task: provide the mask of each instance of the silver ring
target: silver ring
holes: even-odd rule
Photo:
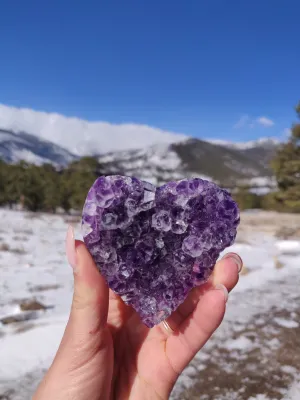
[[[165,320],[163,320],[162,323],[163,326],[167,332],[167,333],[172,334],[174,333],[174,330],[170,327],[169,323]]]

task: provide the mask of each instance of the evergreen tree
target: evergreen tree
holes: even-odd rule
[[[283,210],[289,210],[295,212],[300,212],[300,123],[296,123],[292,127],[290,136],[288,142],[281,146],[274,159],[272,165],[277,181],[279,191],[274,195],[277,202]],[[300,101],[296,108],[296,112],[300,120]]]
[[[7,202],[6,192],[7,176],[8,170],[6,165],[1,159],[0,161],[0,206],[3,205],[5,205]]]
[[[261,208],[261,204],[262,196],[259,195],[251,192],[249,187],[245,186],[239,186],[234,194],[233,192],[233,197],[236,202],[241,210],[254,209],[256,209]]]
[[[43,190],[43,201],[41,206],[44,211],[55,213],[56,209],[61,205],[61,181],[60,176],[52,164],[45,164],[41,167],[41,175]]]
[[[90,157],[83,157],[83,158],[70,164],[62,173],[61,178],[61,191],[62,195],[61,200],[61,204],[65,211],[69,211],[72,207],[72,209],[80,210],[83,206],[87,193],[89,189],[94,182],[97,177],[101,175],[101,167],[98,162],[96,158]]]
[[[15,165],[5,165],[4,172],[4,179],[5,183],[4,192],[3,196],[6,204],[8,204],[11,208],[15,204],[19,203],[24,190],[25,185],[24,174],[26,167],[27,169],[27,165],[25,162],[21,162]]]
[[[42,168],[35,165],[29,165],[24,170],[24,184],[22,194],[24,197],[24,204],[27,209],[31,211],[39,211],[43,209],[43,205],[45,200],[44,185],[43,179]]]

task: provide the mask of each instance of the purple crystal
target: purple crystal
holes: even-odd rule
[[[216,184],[201,179],[183,180],[176,182],[170,182],[158,188],[149,183],[133,178],[121,176],[102,176],[96,180],[89,192],[84,206],[82,220],[82,230],[85,243],[110,288],[120,295],[125,303],[132,306],[139,314],[142,320],[147,326],[152,327],[168,317],[185,299],[191,289],[207,281],[221,251],[234,242],[239,221],[239,209],[227,191],[219,188]]]

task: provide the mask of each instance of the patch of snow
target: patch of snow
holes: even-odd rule
[[[0,304],[0,320],[6,317],[14,315],[18,315],[21,312],[20,307],[18,304],[14,305],[6,304]],[[0,323],[1,325],[1,321]]]
[[[201,176],[192,172],[186,172],[182,163],[182,161],[178,155],[169,144],[157,144],[144,149],[123,151],[101,155],[99,157],[99,161],[109,173],[117,171],[122,171],[127,175],[134,176],[147,181],[155,185],[161,184],[171,180],[179,180],[184,178],[199,177],[210,180],[212,178],[205,176]]]
[[[295,375],[296,371],[297,372],[296,368],[288,365],[285,365],[281,367],[281,370],[285,373],[293,375]]]
[[[226,341],[222,344],[222,347],[224,347],[229,350],[235,350],[248,351],[254,348],[255,347],[252,341],[246,337],[244,336],[240,336],[239,338]]]
[[[267,342],[267,344],[271,349],[275,350],[279,348],[280,348],[281,344],[279,340],[277,338],[273,338]]]
[[[300,398],[300,375],[291,386],[288,391],[287,395],[285,396],[283,400],[299,400]]]
[[[13,379],[17,376],[21,376],[34,369],[38,366],[41,368],[47,368],[53,359],[62,337],[64,330],[66,321],[64,320],[61,322],[53,322],[49,325],[38,327],[25,332],[13,335],[7,335],[0,340],[0,352],[1,356],[0,371],[0,376],[2,380],[8,380]]]
[[[13,152],[12,162],[17,162],[21,160],[22,160],[29,163],[37,165],[41,165],[45,163],[52,163],[52,161],[46,158],[41,157],[26,149],[15,149]]]
[[[291,328],[289,329],[297,328],[299,327],[299,323],[295,321],[282,318],[276,317],[274,320],[277,324],[285,328]]]
[[[0,143],[2,143],[8,141],[18,142],[19,143],[26,144],[26,140],[21,137],[22,136],[16,135],[12,135],[12,134],[5,131],[2,131],[0,128]]]
[[[293,252],[297,253],[300,252],[300,241],[294,240],[280,240],[282,241],[277,241],[276,245],[277,249],[281,252]]]

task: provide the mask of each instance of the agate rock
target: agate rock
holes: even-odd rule
[[[95,262],[111,289],[121,297],[125,303],[132,306],[139,314],[145,325],[152,327],[168,317],[185,299],[192,288],[206,282],[210,275],[221,251],[234,242],[239,221],[239,209],[227,191],[220,188],[215,184],[198,178],[189,180],[174,181],[157,188],[151,184],[138,179],[117,175],[115,176],[103,176],[97,179],[89,191],[83,210],[82,223],[82,230],[85,243]]]

